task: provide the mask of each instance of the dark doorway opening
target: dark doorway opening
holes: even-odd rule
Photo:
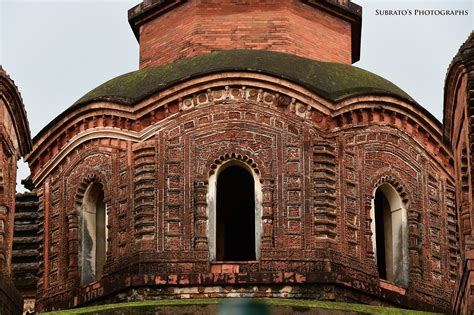
[[[386,247],[387,237],[386,233],[388,233],[387,229],[391,230],[391,220],[390,205],[388,201],[383,192],[378,188],[375,195],[374,208],[375,215],[376,245],[376,258],[379,277],[383,279],[387,280],[387,264]]]
[[[236,165],[232,165],[223,170],[219,175],[217,181],[216,236],[216,259],[219,261],[242,261],[255,260],[255,208],[254,179],[250,172],[242,167]]]

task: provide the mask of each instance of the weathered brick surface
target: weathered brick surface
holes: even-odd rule
[[[474,33],[473,32],[461,47],[458,53],[453,60],[448,71],[445,84],[444,125],[444,136],[452,147],[455,164],[455,168],[457,211],[461,240],[461,245],[459,249],[463,258],[459,268],[452,268],[456,271],[457,281],[455,293],[453,297],[453,312],[465,314],[474,311],[474,295],[471,288],[474,283],[474,269],[473,216],[473,187],[472,183],[473,173],[473,147],[474,121],[473,117],[474,93]]]
[[[34,312],[35,308],[36,290],[38,267],[38,200],[35,194],[30,192],[16,194],[16,206],[14,230],[12,261],[12,272],[14,284],[24,299],[24,311]]]
[[[125,119],[116,105],[109,104],[107,115],[86,111],[74,120],[64,119],[60,129],[70,131],[62,137],[40,139],[38,144],[51,146],[49,151],[33,151],[31,163],[42,161],[32,174],[40,201],[41,230],[43,235],[38,293],[40,308],[67,307],[113,298],[119,288],[143,286],[157,287],[175,285],[183,287],[226,285],[281,283],[307,293],[290,296],[319,297],[325,284],[363,292],[361,301],[435,310],[448,310],[454,281],[450,267],[458,263],[458,254],[450,251],[447,227],[453,222],[454,188],[450,155],[442,143],[438,127],[433,122],[416,120],[416,107],[390,98],[370,97],[348,101],[346,109],[334,111],[334,105],[326,104],[315,95],[304,99],[289,97],[306,93],[303,89],[255,74],[254,83],[243,86],[236,79],[231,86],[225,86],[228,78],[215,74],[185,84],[168,97],[153,96],[141,104],[140,115]],[[219,166],[229,160],[239,161],[258,174],[262,189],[261,253],[258,261],[234,265],[217,266],[209,260],[209,249],[207,201],[208,180]],[[394,186],[406,204],[408,221],[409,285],[405,288],[379,283],[371,239],[370,206],[374,189],[384,182]],[[104,186],[109,222],[109,245],[105,275],[97,285],[79,289],[77,195],[92,181],[99,181]],[[372,106],[381,102],[390,103],[385,110]],[[347,294],[341,295],[341,300],[349,299]],[[181,294],[173,291],[165,296]],[[289,102],[277,101],[287,97]]]
[[[357,280],[348,276],[338,278],[334,272],[316,272],[302,273],[287,272],[286,279],[281,272],[251,273],[190,274],[174,275],[170,277],[180,279],[176,281],[162,280],[166,275],[143,274],[139,276],[123,275],[115,275],[112,281],[103,281],[98,285],[85,287],[76,293],[67,292],[54,296],[51,300],[51,305],[73,307],[77,305],[91,305],[115,303],[127,301],[141,301],[145,299],[172,299],[245,297],[272,298],[294,298],[330,301],[367,303],[385,306],[406,307],[430,310],[439,310],[429,303],[418,300],[413,300],[407,295],[403,295],[393,290],[384,288],[375,283],[368,282],[361,286],[360,276]],[[375,300],[374,296],[383,296],[383,300]],[[346,272],[334,265],[336,271]]]
[[[350,63],[355,62],[353,54],[359,54],[352,46],[352,36],[351,19],[358,19],[351,14],[351,18],[343,19],[331,9],[325,9],[299,0],[283,1],[279,0],[259,1],[254,0],[238,1],[222,1],[194,0],[184,2],[167,10],[138,27],[140,47],[140,68],[166,64],[184,58],[218,50],[237,49],[254,49],[280,51],[323,61]],[[134,17],[132,8],[130,15]],[[322,2],[315,2],[322,6]],[[361,40],[354,38],[356,42]]]
[[[15,201],[16,186],[17,164],[18,159],[27,153],[31,148],[31,144],[30,133],[24,107],[21,96],[13,81],[4,70],[0,66],[0,314],[21,314],[22,306],[22,299],[15,288],[11,280],[12,270],[11,264],[12,256],[12,246],[14,227]]]

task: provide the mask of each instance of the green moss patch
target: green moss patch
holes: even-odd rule
[[[350,311],[365,314],[422,315],[423,314],[437,314],[428,312],[416,311],[390,307],[373,306],[369,305],[346,303],[309,300],[285,299],[262,299],[262,301],[270,306],[285,306],[301,308],[313,308],[325,310],[331,310]],[[165,306],[209,305],[219,304],[224,299],[175,299],[173,300],[161,300],[137,302],[121,303],[87,307],[69,310],[44,313],[41,314],[61,315],[86,314],[95,312],[136,308],[143,308]]]
[[[323,98],[333,102],[337,102],[349,97],[364,95],[382,95],[393,96],[412,103],[419,106],[410,96],[394,84],[387,80],[370,72],[351,65],[323,62],[284,53],[259,50],[228,50],[226,51],[219,51],[181,60],[171,64],[143,69],[122,75],[108,81],[87,93],[40,131],[33,139],[33,144],[65,115],[88,103],[104,101],[131,106],[156,93],[188,79],[221,72],[249,72],[265,74],[290,81],[307,88]],[[420,110],[436,121],[431,114],[420,106]]]
[[[350,65],[317,61],[293,55],[283,53],[259,50],[230,50],[210,53],[195,57],[185,59],[171,64],[134,71],[115,78],[103,84],[86,94],[72,106],[97,101],[111,101],[123,104],[132,105],[155,93],[172,85],[190,78],[225,71],[245,71],[262,73],[282,78],[302,85],[329,100],[335,102],[351,96],[366,94],[381,94],[395,96],[413,102],[411,97],[391,82],[379,76],[365,70]]]

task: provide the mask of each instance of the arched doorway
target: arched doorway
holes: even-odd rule
[[[372,211],[372,221],[373,243],[377,267],[380,278],[404,286],[408,286],[408,255],[406,235],[406,209],[398,193],[392,185],[385,183],[380,186],[375,190]]]
[[[255,240],[255,185],[253,175],[246,169],[238,165],[231,165],[222,170],[218,175],[216,193],[216,259],[220,261],[247,261],[256,259]]]
[[[81,284],[86,285],[98,280],[102,277],[103,269],[106,258],[107,219],[106,214],[106,207],[104,201],[104,193],[102,185],[97,182],[91,182],[85,191],[81,208],[80,237],[80,261],[79,265],[81,269]]]

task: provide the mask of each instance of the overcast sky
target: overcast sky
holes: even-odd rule
[[[0,0],[0,63],[15,81],[22,95],[27,110],[32,136],[36,135],[45,125],[91,89],[114,77],[138,69],[138,44],[128,24],[127,10],[141,1],[137,0],[124,0],[80,1]],[[474,0],[436,1],[413,1],[353,0],[363,7],[361,59],[355,65],[381,75],[398,85],[442,121],[443,86],[446,70],[452,58],[474,27]],[[376,15],[376,10],[412,10],[419,9],[468,10],[468,16],[428,16]],[[28,168],[20,162],[18,182],[29,174]]]

